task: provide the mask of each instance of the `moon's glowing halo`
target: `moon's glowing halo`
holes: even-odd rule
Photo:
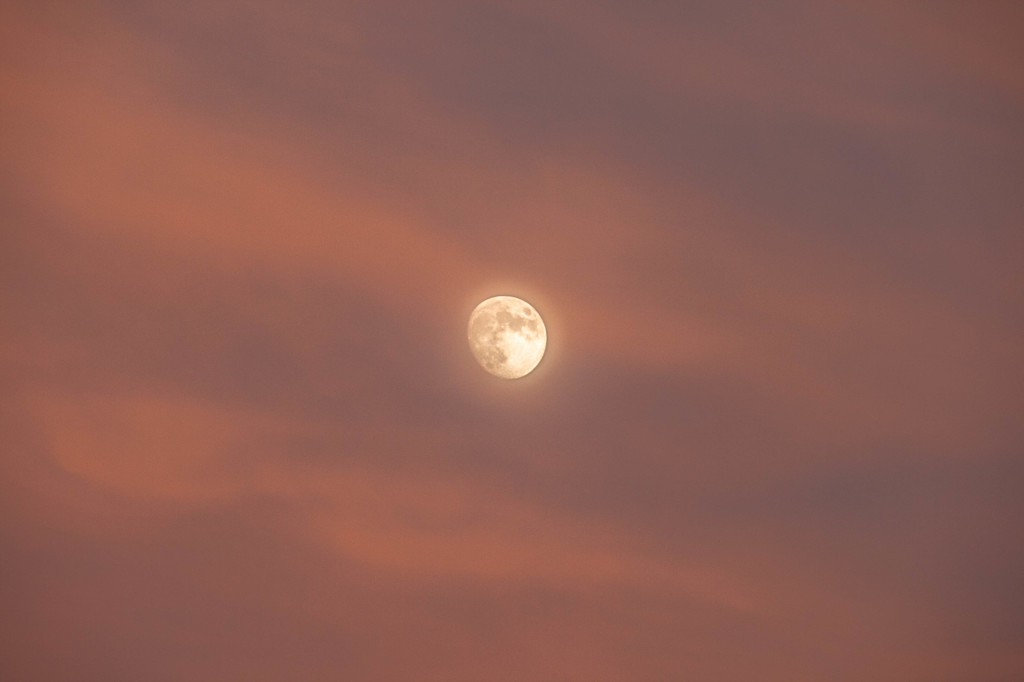
[[[544,356],[547,340],[546,326],[540,315],[532,305],[518,297],[502,295],[488,298],[476,306],[471,314],[467,327],[467,334],[470,348],[477,362],[490,374],[506,379],[514,379],[522,377],[533,371]]]

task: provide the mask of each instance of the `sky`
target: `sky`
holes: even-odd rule
[[[381,680],[1010,681],[1024,678],[1024,6],[1015,2],[720,2],[483,0],[12,2],[0,7],[0,676],[10,680]],[[545,317],[549,347],[537,371],[513,382],[492,377],[475,364],[465,337],[469,313],[479,301],[499,293],[524,297]]]

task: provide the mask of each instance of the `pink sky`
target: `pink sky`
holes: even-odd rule
[[[107,2],[6,2],[0,13],[0,678],[12,680],[1016,680],[1024,678],[1024,190],[1024,11],[1014,2],[873,3],[457,2]],[[522,295],[544,315],[551,340],[536,372],[512,383],[492,378],[476,366],[465,342],[465,321],[476,302],[495,294]]]

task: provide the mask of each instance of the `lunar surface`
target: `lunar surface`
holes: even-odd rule
[[[537,311],[527,302],[513,296],[495,296],[478,304],[470,316],[468,327],[469,344],[475,358],[484,369],[495,376],[507,379],[519,378],[531,372],[539,363],[545,353],[547,333],[544,323]]]

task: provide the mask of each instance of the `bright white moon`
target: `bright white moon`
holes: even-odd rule
[[[508,296],[496,296],[481,302],[471,313],[468,326],[469,345],[475,358],[486,371],[501,378],[512,379],[524,376],[532,371],[543,357],[546,346],[546,330],[543,320],[532,306],[519,298]]]

